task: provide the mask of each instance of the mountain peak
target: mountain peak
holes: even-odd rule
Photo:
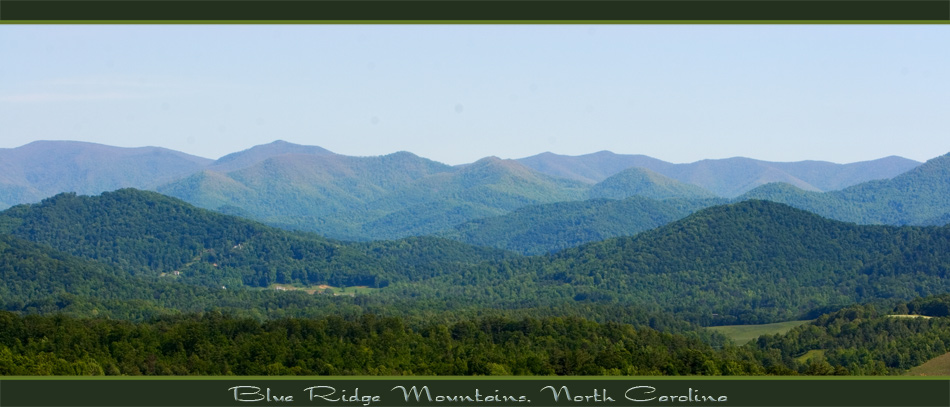
[[[463,168],[463,170],[468,172],[477,171],[491,170],[509,172],[515,172],[523,174],[530,174],[534,171],[514,160],[508,159],[502,159],[496,156],[487,156]]]
[[[595,198],[624,199],[633,196],[641,196],[660,200],[670,198],[713,198],[713,194],[697,186],[684,183],[645,168],[633,167],[622,171],[593,186],[590,191],[590,197]]]
[[[274,157],[287,154],[297,154],[321,156],[325,156],[336,155],[330,151],[318,146],[308,146],[296,144],[281,140],[277,140],[267,144],[258,145],[245,150],[223,156],[215,162],[212,166],[216,171],[221,171],[226,172],[248,167]]]

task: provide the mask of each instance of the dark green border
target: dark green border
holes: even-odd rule
[[[132,24],[179,24],[252,25],[354,25],[358,24],[389,25],[476,25],[499,24],[526,25],[598,25],[629,25],[634,24],[643,25],[647,24],[654,25],[822,25],[867,25],[872,24],[921,25],[950,24],[950,19],[945,20],[391,20],[227,20],[0,20],[0,25],[75,24],[111,25]]]
[[[776,381],[903,381],[947,381],[950,387],[950,376],[0,376],[0,381],[47,380],[109,381],[202,380],[288,380],[292,381],[315,380],[428,380],[439,381],[468,380],[560,380],[583,381],[606,380],[610,381],[633,380],[691,380],[701,381],[705,380],[716,381],[730,380],[743,381],[753,380]]]
[[[373,377],[369,378],[309,377],[231,377],[140,379],[18,378],[14,380],[0,379],[0,405],[7,407],[154,407],[179,406],[224,407],[256,405],[309,406],[367,406],[382,407],[427,406],[463,407],[468,406],[520,407],[597,406],[670,406],[725,405],[739,407],[791,407],[820,405],[846,407],[870,406],[879,407],[945,407],[950,405],[950,380],[929,380],[844,378],[833,380],[795,380],[785,377],[763,379],[708,377],[553,377]],[[403,390],[427,387],[431,396],[467,396],[475,398],[497,395],[513,397],[503,402],[442,401],[438,402],[419,401],[403,397]],[[329,386],[336,395],[358,395],[356,400],[329,402],[319,399],[308,400],[307,394],[311,386]],[[625,398],[629,393],[634,398],[697,395],[727,398],[714,403],[685,400],[642,402]],[[236,399],[240,390],[242,398],[262,398],[270,395],[295,398],[284,402]],[[567,389],[571,396],[580,396],[580,400],[554,400],[553,393],[559,389]],[[379,396],[372,402],[364,405],[359,399],[368,396]]]
[[[210,22],[331,23],[397,22],[402,23],[518,23],[643,23],[671,21],[692,23],[703,22],[844,22],[918,22],[950,21],[950,1],[940,0],[507,0],[503,1],[469,0],[195,0],[188,1],[149,0],[3,0],[0,4],[0,20],[12,22],[61,22],[94,21],[98,23],[113,21],[206,23]]]

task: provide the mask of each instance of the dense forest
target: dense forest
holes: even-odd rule
[[[0,374],[17,375],[53,374],[60,375],[499,375],[620,375],[753,374],[761,370],[754,361],[725,360],[724,353],[699,340],[618,323],[601,324],[575,318],[554,317],[535,319],[482,318],[451,324],[429,324],[413,327],[396,317],[383,318],[370,314],[348,319],[334,316],[314,319],[280,319],[263,322],[213,313],[156,319],[141,323],[99,319],[76,319],[60,316],[20,316],[0,311]]]
[[[0,374],[5,375],[764,375],[896,375],[948,351],[950,344],[950,320],[949,315],[900,317],[890,313],[937,306],[943,311],[950,309],[950,295],[901,303],[894,311],[884,313],[873,305],[856,305],[825,315],[784,335],[766,335],[743,347],[727,343],[713,346],[696,338],[613,322],[599,323],[572,317],[521,318],[483,317],[452,323],[407,323],[406,319],[365,314],[350,317],[288,318],[260,321],[214,312],[153,318],[141,323],[106,319],[78,319],[61,315],[23,316],[0,311]]]

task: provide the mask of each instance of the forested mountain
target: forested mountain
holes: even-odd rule
[[[704,160],[686,164],[675,164],[641,155],[622,155],[603,151],[596,153],[578,156],[566,156],[549,153],[518,159],[526,166],[550,175],[593,183],[600,182],[625,169],[636,167],[644,168],[688,184],[696,185],[719,196],[732,198],[761,185],[773,182],[784,182],[806,190],[827,191],[840,189],[871,180],[892,178],[921,164],[915,161],[893,156],[875,160],[846,164],[839,164],[817,161],[785,162],[771,162],[739,157],[726,159]]]
[[[781,204],[764,201],[747,201],[705,209],[683,219],[633,237],[617,238],[562,251],[541,267],[540,281],[573,286],[578,290],[592,290],[590,296],[603,296],[605,291],[612,294],[607,298],[628,298],[661,304],[665,310],[706,323],[754,323],[796,319],[810,312],[880,298],[905,298],[950,292],[950,229],[877,226],[861,226],[831,220]]]
[[[638,196],[632,196],[622,200],[596,199],[537,205],[520,208],[504,215],[473,220],[439,233],[437,235],[475,245],[494,247],[530,255],[543,254],[613,237],[632,235],[664,225],[705,207],[725,203],[723,199],[688,200],[684,199],[671,199],[662,201]]]
[[[392,242],[378,242],[365,249],[313,235],[290,232],[262,225],[258,223],[197,208],[179,200],[152,192],[125,189],[94,197],[61,194],[37,204],[16,206],[0,213],[0,224],[7,233],[77,256],[110,264],[133,274],[154,275],[176,273],[185,281],[213,287],[242,285],[262,287],[275,283],[386,286],[392,280],[411,280],[448,271],[458,262],[472,263],[503,258],[508,255],[500,250],[480,248],[442,239],[421,238]],[[381,254],[389,244],[413,253],[396,261]]]
[[[865,224],[920,225],[947,224],[943,220],[950,216],[950,154],[932,159],[912,170],[891,179],[865,182],[842,190],[823,193],[804,191],[782,184],[769,184],[746,193],[739,199],[764,199],[784,203],[834,219]]]
[[[61,192],[77,192],[83,194],[94,194],[126,187],[153,188],[163,182],[192,173],[209,164],[211,160],[157,147],[125,148],[75,141],[37,141],[20,147],[0,150],[0,208],[5,208],[19,203],[34,202]]]

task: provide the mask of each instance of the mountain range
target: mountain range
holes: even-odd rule
[[[823,161],[771,162],[739,157],[724,159],[709,159],[686,164],[674,164],[643,155],[621,155],[606,151],[577,156],[568,156],[546,153],[517,160],[528,167],[549,175],[578,180],[590,183],[598,183],[628,168],[644,168],[681,182],[698,186],[720,197],[733,198],[760,185],[777,182],[787,183],[805,190],[820,191],[832,191],[871,180],[890,178],[916,167],[919,162],[896,156],[847,164],[837,164]]]
[[[874,197],[883,179],[899,176],[920,164],[897,156],[844,165],[815,161],[779,163],[740,158],[674,164],[641,155],[622,155],[606,152],[571,157],[547,153],[516,160],[488,157],[470,164],[450,166],[405,152],[373,157],[342,156],[321,148],[278,141],[210,160],[155,147],[129,149],[81,142],[45,141],[0,151],[0,206],[39,201],[60,192],[91,194],[127,187],[151,190],[182,199],[195,205],[289,229],[312,231],[331,238],[357,241],[437,234],[465,241],[530,253],[541,253],[607,237],[629,235],[677,219],[704,206],[755,197],[777,200],[808,209],[818,207],[795,204],[806,196],[845,187],[870,191],[863,194]],[[950,211],[943,201],[930,199],[913,219],[885,214],[860,218],[867,223],[909,224],[938,224]],[[607,202],[602,199],[621,200],[633,197],[651,199],[656,203],[628,205]],[[840,214],[850,209],[817,211],[832,218],[856,221]],[[531,213],[551,220],[540,225],[517,217]],[[555,242],[530,241],[527,236],[562,236]],[[834,207],[851,205],[838,200],[827,205]],[[566,218],[589,226],[566,225]],[[793,191],[792,195],[769,192],[776,189]],[[823,197],[844,192],[825,192]],[[937,177],[927,182],[945,182]],[[587,222],[595,214],[599,221]],[[901,193],[892,188],[886,194]]]

